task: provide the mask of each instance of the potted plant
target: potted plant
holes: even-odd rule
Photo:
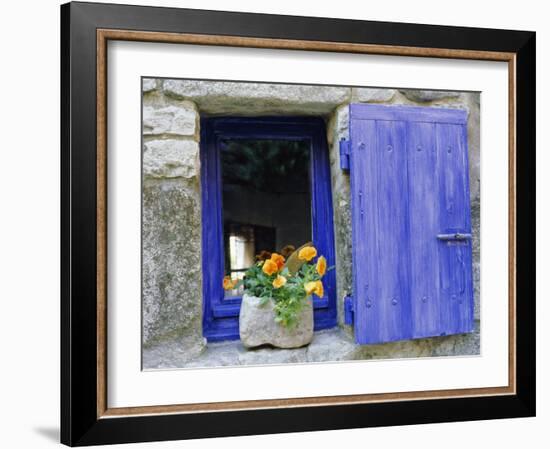
[[[263,252],[258,256],[259,260],[247,270],[242,280],[234,280],[228,276],[224,277],[223,285],[226,290],[232,290],[242,285],[244,289],[239,319],[240,337],[244,346],[250,348],[268,344],[280,348],[294,348],[308,345],[313,340],[313,314],[312,295],[324,296],[322,278],[327,270],[327,262],[324,256],[317,257],[317,250],[312,244],[308,243],[292,253],[286,260],[284,254]]]

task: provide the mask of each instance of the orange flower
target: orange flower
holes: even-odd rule
[[[274,288],[278,289],[279,288],[283,286],[287,283],[287,279],[284,276],[278,275],[272,284]]]
[[[315,294],[319,297],[323,297],[324,293],[324,288],[322,283],[319,279],[318,281],[315,281],[307,282],[304,286],[307,295]]]
[[[317,252],[316,248],[312,246],[308,246],[308,247],[303,248],[299,251],[298,256],[300,260],[308,261],[308,262],[312,260],[317,254]]]
[[[272,275],[278,271],[278,267],[276,263],[270,259],[264,262],[262,269],[263,272],[268,275]]]
[[[283,256],[279,254],[275,253],[272,253],[270,260],[276,263],[279,271],[280,270],[284,267],[285,260]]]
[[[316,268],[317,271],[320,276],[324,276],[325,272],[326,274],[326,269],[327,265],[326,260],[324,256],[320,256],[317,261]]]
[[[223,280],[223,288],[226,290],[230,290],[234,289],[238,281],[237,279],[233,280],[230,276],[225,276]]]

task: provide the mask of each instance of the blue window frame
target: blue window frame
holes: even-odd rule
[[[325,123],[321,117],[215,117],[201,119],[201,178],[202,212],[203,328],[203,333],[208,341],[230,340],[239,338],[238,320],[241,302],[241,297],[226,297],[222,285],[222,279],[224,275],[224,253],[220,153],[224,141],[242,139],[275,140],[297,140],[310,142],[310,171],[311,219],[312,241],[321,254],[325,255],[330,266],[335,264],[333,213],[329,161]],[[315,330],[325,329],[335,326],[337,321],[335,270],[330,270],[324,278],[325,294],[323,298],[314,297],[314,318]]]

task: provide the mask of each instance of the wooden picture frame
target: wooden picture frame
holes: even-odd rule
[[[535,416],[535,33],[531,32],[302,17],[86,3],[69,3],[61,7],[61,119],[61,442],[70,446],[321,430],[423,423]],[[499,61],[507,61],[509,69],[509,262],[509,382],[507,387],[499,387],[284,399],[120,408],[107,408],[106,333],[107,310],[106,295],[106,200],[107,42],[113,40],[282,49]]]

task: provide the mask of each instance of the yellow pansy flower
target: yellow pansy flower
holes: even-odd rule
[[[315,247],[311,246],[310,246],[303,248],[299,251],[298,256],[300,260],[310,261],[317,255],[317,251]]]
[[[314,292],[318,297],[323,297],[324,295],[324,288],[323,283],[319,280],[320,281],[316,281],[316,288]]]
[[[273,287],[277,289],[283,286],[287,283],[287,279],[283,276],[282,275],[278,275],[276,278],[272,283]]]
[[[314,281],[308,282],[304,285],[305,290],[307,295],[315,294],[321,298],[324,294],[324,288],[322,283],[319,279],[318,281]]]
[[[318,260],[317,259],[316,269],[319,275],[323,277],[326,272],[326,270],[327,264],[326,259],[324,256],[320,256]]]
[[[306,292],[307,295],[311,295],[315,289],[316,285],[316,281],[312,281],[310,282],[305,283],[304,288]]]

